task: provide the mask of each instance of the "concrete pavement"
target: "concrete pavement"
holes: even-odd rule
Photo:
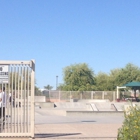
[[[59,139],[65,139],[63,140],[71,139],[75,140],[76,139],[88,139],[95,140],[93,139],[104,140],[113,140],[115,139],[117,135],[117,131],[121,126],[121,124],[91,124],[87,123],[85,124],[48,124],[36,125],[35,128],[35,136],[37,140],[48,139],[46,140]]]
[[[63,115],[62,110],[60,110],[60,114],[59,115],[59,110],[57,110],[57,114],[52,110],[40,109],[36,108],[36,112],[35,119],[36,119],[35,124],[35,138],[38,140],[54,140],[52,139],[73,140],[85,139],[92,140],[112,140],[116,139],[118,128],[120,128],[122,124],[124,117],[123,118],[123,113],[121,114],[116,115],[108,114],[110,113],[104,115],[103,113],[100,115],[85,116],[81,115],[77,116],[79,115],[67,116]]]
[[[35,108],[35,139],[38,140],[52,140],[56,139],[63,140],[81,140],[79,139],[85,140],[83,139],[92,140],[115,140],[117,136],[118,127],[119,128],[120,128],[124,119],[123,114],[114,115],[108,114],[95,115],[89,116],[81,115],[65,116],[62,111],[63,110],[57,110],[57,114],[54,110],[47,109],[43,109]],[[10,139],[17,140],[28,140],[32,138],[0,138],[3,140],[12,140]]]

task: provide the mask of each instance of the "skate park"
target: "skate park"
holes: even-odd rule
[[[35,97],[35,125],[37,128],[40,124],[40,127],[44,126],[45,131],[41,128],[39,129],[44,131],[40,132],[42,133],[45,132],[44,136],[43,136],[36,131],[35,136],[37,139],[41,139],[41,137],[43,137],[47,139],[81,139],[86,139],[95,140],[93,139],[102,140],[113,140],[117,138],[117,134],[118,128],[120,128],[122,125],[124,118],[124,109],[125,111],[128,106],[130,106],[130,102],[128,101],[121,101],[106,99],[105,96],[100,96],[104,98],[105,99],[79,99],[68,99],[56,96],[54,97],[56,98],[49,99],[44,96],[37,96],[39,97]],[[139,105],[139,102],[132,102],[132,104],[137,105]],[[115,97],[113,94],[111,95]],[[47,134],[49,133],[50,135]]]
[[[80,139],[89,139],[91,140],[96,139],[100,140],[101,139],[108,140],[115,139],[117,135],[117,129],[122,126],[121,125],[123,120],[123,112],[121,111],[94,111],[89,108],[89,106],[84,103],[68,103],[64,104],[60,103],[51,103],[46,103],[46,106],[44,105],[45,103],[40,103],[40,106],[35,106],[35,135],[36,139],[46,138],[47,139],[65,139],[63,140],[71,139],[75,139],[73,140]],[[53,107],[54,104],[58,107]],[[101,108],[102,104],[99,109],[101,109],[103,108]],[[107,104],[106,108],[109,105]]]
[[[98,140],[102,139],[107,140],[112,139],[112,140],[117,138],[117,131],[121,126],[124,119],[124,112],[130,104],[127,100],[118,100],[119,95],[118,92],[112,91],[63,91],[57,90],[53,91],[48,91],[40,96],[35,96],[34,89],[34,82],[29,83],[29,78],[34,79],[34,61],[25,61],[23,66],[23,62],[18,61],[9,66],[11,73],[12,81],[15,79],[18,83],[13,90],[13,81],[9,85],[8,80],[4,83],[1,83],[1,87],[5,87],[4,89],[8,94],[11,90],[11,98],[15,100],[9,105],[9,98],[5,98],[5,103],[8,105],[5,109],[6,114],[2,112],[3,118],[7,118],[1,124],[1,131],[0,136],[4,138],[9,137],[16,139],[18,139],[18,137],[22,137],[24,139],[29,139],[29,137],[37,139],[66,139],[98,139]],[[134,105],[139,105],[139,102],[133,102]],[[4,62],[2,63],[12,64],[14,62]],[[24,81],[27,85],[22,87]],[[24,73],[22,72],[24,69],[28,70]],[[8,65],[3,67],[6,67],[8,72]],[[18,74],[14,77],[14,73]],[[20,69],[18,68],[21,64]],[[31,85],[31,91],[30,88],[30,83]],[[20,105],[17,104],[20,102]],[[20,83],[20,79],[22,79]],[[124,97],[124,95],[120,98]]]
[[[36,139],[42,139],[40,138],[51,139],[75,139],[73,140],[80,139],[87,139],[94,140],[92,139],[103,140],[112,140],[116,139],[117,135],[118,128],[120,128],[122,124],[124,117],[124,107],[130,104],[127,102],[115,102],[117,101],[111,102],[105,98],[105,100],[99,99],[80,100],[76,100],[76,102],[71,101],[67,102],[43,102],[45,101],[45,97],[41,96],[40,98],[38,95],[37,100],[35,99],[35,135]],[[41,102],[36,102],[39,100]],[[40,133],[38,132],[40,129]],[[40,135],[43,134],[44,132],[44,135]]]

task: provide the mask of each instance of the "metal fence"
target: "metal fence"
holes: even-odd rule
[[[117,98],[117,92],[115,91],[85,91],[81,92],[77,91],[63,91],[49,90],[51,91],[46,90],[41,93],[43,94],[41,95],[46,96],[46,101],[66,101],[68,102],[72,100],[88,99],[107,99],[111,101],[115,101]],[[120,99],[127,98],[134,96],[131,92],[125,91],[126,92],[122,91],[121,91],[119,92],[120,98]],[[138,96],[139,98],[140,94],[137,94],[137,98]]]
[[[77,91],[55,91],[52,90],[48,91],[43,91],[43,96],[46,96],[46,100],[48,101],[52,100],[57,101],[69,101],[73,100],[86,99],[109,99],[111,101],[116,100],[116,92],[114,91],[85,91],[81,92]]]
[[[0,77],[0,91],[0,102],[0,137],[34,137],[34,80],[35,66],[34,61],[0,61],[0,67],[8,66],[8,70],[7,75],[3,76]],[[6,76],[7,77],[9,78],[7,80]]]

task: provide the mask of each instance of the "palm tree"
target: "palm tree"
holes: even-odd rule
[[[49,85],[48,85],[43,87],[46,88],[44,89],[51,90],[53,87]]]

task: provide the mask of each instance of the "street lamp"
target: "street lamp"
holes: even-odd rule
[[[57,91],[58,83],[58,76],[56,76],[56,89]]]

